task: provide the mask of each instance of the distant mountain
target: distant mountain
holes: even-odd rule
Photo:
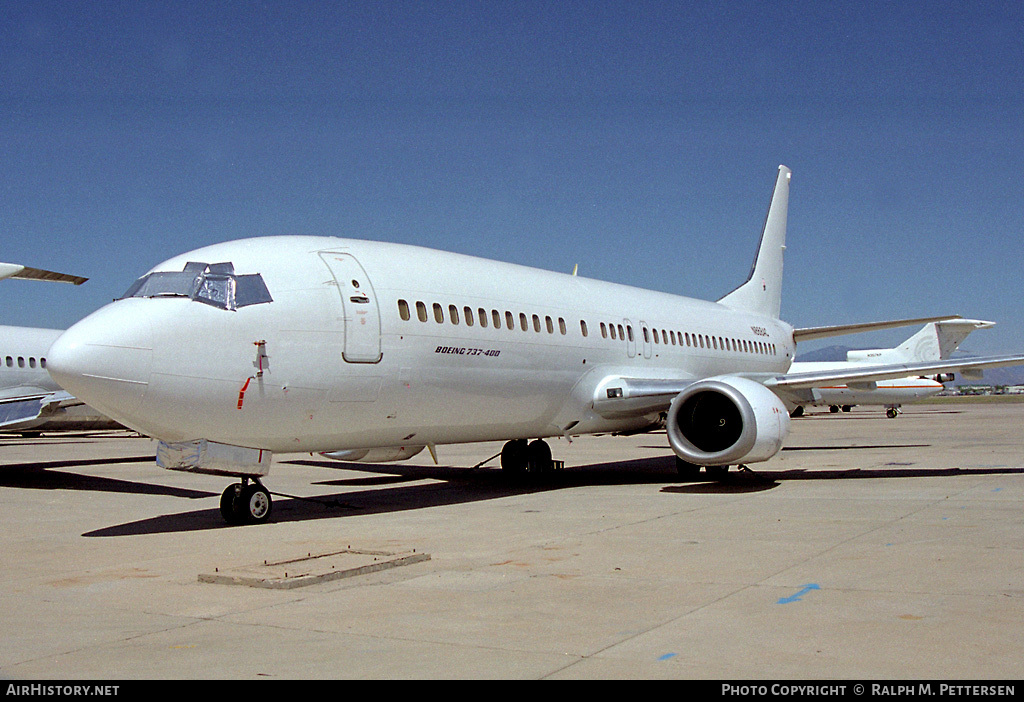
[[[799,362],[825,362],[846,361],[848,351],[855,350],[855,348],[846,346],[835,345],[802,354],[797,356],[795,360]]]
[[[964,380],[958,376],[952,385],[972,385],[976,384],[997,385],[1019,385],[1024,384],[1024,366],[1012,366],[1014,367],[994,368],[985,370],[983,379],[978,381]],[[834,345],[799,355],[795,360],[799,362],[822,362],[845,361],[849,350],[858,350],[854,347]],[[958,352],[954,358],[969,357],[973,354]]]

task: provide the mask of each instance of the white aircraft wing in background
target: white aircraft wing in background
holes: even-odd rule
[[[41,269],[28,267],[18,264],[4,263],[0,262],[0,280],[8,278],[13,278],[39,280],[51,282],[58,282],[69,283],[75,285],[80,285],[88,280],[88,278]]]
[[[857,386],[867,389],[879,381],[904,377],[950,373],[976,374],[988,368],[1024,365],[1024,355],[999,356],[949,359],[928,362],[869,365],[843,370],[828,370],[790,373],[763,379],[763,384],[779,393],[796,393],[829,383],[843,382],[851,386]]]

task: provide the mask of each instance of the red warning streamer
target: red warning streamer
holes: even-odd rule
[[[246,379],[246,380],[240,391],[238,396],[237,409],[241,410],[243,405],[244,395],[247,389],[252,378],[250,377]]]

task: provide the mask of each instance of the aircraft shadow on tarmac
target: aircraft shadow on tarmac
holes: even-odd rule
[[[0,488],[8,487],[12,488],[46,490],[74,490],[99,492],[163,495],[195,499],[213,496],[210,492],[77,473],[58,469],[129,463],[153,463],[152,455],[110,459],[85,459],[8,464],[0,464]]]
[[[538,480],[508,478],[497,468],[470,468],[443,466],[385,466],[309,460],[286,461],[282,463],[364,472],[371,475],[355,478],[330,479],[313,484],[348,488],[335,494],[301,497],[276,493],[270,524],[252,528],[272,528],[273,523],[294,522],[363,516],[498,499],[517,495],[598,485],[625,485],[660,484],[662,492],[688,494],[740,494],[774,489],[786,481],[931,477],[950,477],[969,474],[1024,474],[1024,468],[1005,467],[983,468],[910,468],[902,464],[865,469],[755,471],[748,469],[728,472],[722,479],[714,479],[702,473],[694,479],[684,479],[676,473],[674,457],[669,456],[572,467],[557,471]],[[225,524],[218,507],[158,516],[108,527],[83,534],[88,537],[106,537],[238,528]]]

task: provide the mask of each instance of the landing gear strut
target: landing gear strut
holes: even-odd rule
[[[272,501],[269,491],[254,477],[251,484],[248,478],[243,478],[240,483],[229,486],[221,496],[220,505],[221,514],[229,524],[254,524],[266,522],[269,518],[272,508]]]

